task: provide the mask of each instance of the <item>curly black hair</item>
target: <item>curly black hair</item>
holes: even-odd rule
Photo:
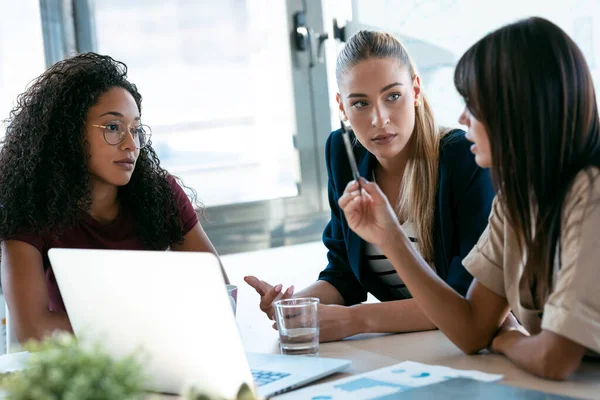
[[[56,63],[33,82],[17,99],[17,103],[6,122],[7,130],[0,153],[0,240],[6,240],[18,233],[62,232],[75,225],[90,208],[92,201],[90,176],[87,167],[89,156],[88,144],[85,137],[85,120],[88,109],[96,103],[100,95],[114,87],[124,88],[132,95],[141,113],[142,98],[135,85],[127,81],[127,65],[110,57],[93,53],[83,53]],[[136,222],[137,236],[147,249],[165,249],[174,243],[181,243],[183,239],[183,228],[179,210],[166,171],[162,168],[151,143],[141,150],[130,183],[119,188],[118,197],[121,206],[133,214]],[[192,190],[193,203],[197,204]]]

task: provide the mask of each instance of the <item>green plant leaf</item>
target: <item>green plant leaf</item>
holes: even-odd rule
[[[1,377],[0,384],[7,392],[9,398],[17,400],[47,399],[58,400],[93,400],[116,399],[133,400],[142,399],[145,395],[143,389],[146,378],[143,372],[141,364],[136,357],[130,356],[115,361],[99,344],[88,346],[81,345],[72,335],[61,333],[52,336],[40,342],[29,342],[24,346],[31,354],[24,370]]]

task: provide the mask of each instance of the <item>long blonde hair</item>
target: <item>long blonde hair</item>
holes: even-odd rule
[[[438,168],[440,139],[443,134],[436,125],[431,107],[424,93],[420,93],[421,105],[415,107],[415,125],[409,144],[412,150],[406,165],[395,209],[400,221],[409,221],[413,224],[422,255],[429,263],[433,264],[434,254],[434,247],[433,230],[438,179]],[[360,62],[372,58],[387,58],[395,60],[408,70],[413,80],[418,72],[403,45],[391,34],[383,32],[361,30],[351,37],[344,46],[337,58],[336,69],[336,78],[339,87],[344,75]]]

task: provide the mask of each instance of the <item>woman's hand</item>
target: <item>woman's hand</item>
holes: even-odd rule
[[[319,304],[318,308],[319,328],[319,342],[325,342],[338,341],[357,334],[361,333],[353,317],[351,307],[336,305],[329,305]],[[276,322],[271,326],[277,331],[277,323]]]
[[[319,342],[325,342],[338,341],[357,334],[361,333],[356,325],[356,321],[354,320],[351,307],[336,305],[326,305],[320,304],[318,309],[319,321]]]
[[[282,289],[282,285],[280,284],[273,286],[253,276],[246,276],[244,279],[247,284],[254,288],[261,297],[260,303],[259,305],[261,310],[267,315],[269,319],[275,320],[273,303],[277,300],[291,298],[294,291],[294,285],[290,286],[285,292],[281,293]]]
[[[343,211],[350,228],[364,240],[375,245],[381,246],[384,240],[390,237],[392,233],[401,231],[400,224],[396,215],[388,200],[376,183],[366,181],[364,178],[359,178],[362,188],[359,192],[358,182],[352,180],[347,186],[343,194],[338,201],[339,206]]]

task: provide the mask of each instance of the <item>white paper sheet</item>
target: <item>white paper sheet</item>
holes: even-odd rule
[[[485,382],[492,382],[501,380],[504,375],[496,375],[470,370],[460,370],[442,366],[429,365],[411,361],[407,361],[395,365],[334,381],[297,390],[277,397],[277,399],[330,400],[355,400],[364,399],[375,400],[380,397],[387,396],[414,388],[440,382],[445,380],[459,377],[473,379]]]

